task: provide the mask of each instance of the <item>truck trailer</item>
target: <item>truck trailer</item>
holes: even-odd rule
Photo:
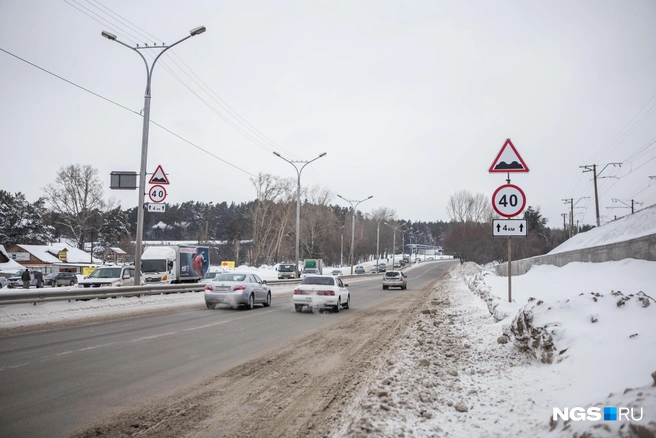
[[[205,246],[185,245],[171,245],[169,246],[149,246],[145,249],[141,259],[142,271],[147,283],[159,282],[168,284],[185,283],[194,283],[199,282],[210,267],[209,248]]]
[[[323,264],[322,259],[306,259],[303,266],[302,277],[309,275],[323,274]]]

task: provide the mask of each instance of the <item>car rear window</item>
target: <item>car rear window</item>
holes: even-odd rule
[[[301,284],[312,285],[319,285],[330,286],[334,285],[334,279],[331,277],[318,277],[314,276],[316,277],[307,277],[302,280]]]
[[[400,277],[400,273],[398,272],[390,271],[392,272],[386,272],[385,275],[387,277]]]

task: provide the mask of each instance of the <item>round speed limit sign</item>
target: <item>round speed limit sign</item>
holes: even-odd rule
[[[499,187],[493,194],[492,201],[495,212],[504,217],[510,218],[516,216],[522,212],[526,204],[526,197],[523,191],[518,186],[511,184],[506,184]]]
[[[167,193],[165,188],[161,185],[155,185],[150,188],[148,195],[151,201],[155,203],[159,203],[164,201],[166,197]]]

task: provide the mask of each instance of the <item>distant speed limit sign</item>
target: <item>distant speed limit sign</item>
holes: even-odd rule
[[[501,216],[509,218],[516,216],[522,212],[526,204],[526,197],[523,191],[518,187],[512,184],[506,184],[499,187],[493,194],[492,201],[494,210]]]
[[[165,200],[167,193],[165,188],[161,185],[155,185],[150,188],[148,195],[151,201],[155,203],[163,202]]]

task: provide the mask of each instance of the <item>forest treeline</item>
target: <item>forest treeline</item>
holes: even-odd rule
[[[301,215],[299,239],[300,258],[322,258],[329,265],[348,264],[353,239],[354,264],[377,256],[385,258],[395,249],[397,254],[409,243],[442,246],[446,254],[455,254],[465,260],[481,263],[506,260],[507,239],[492,237],[491,221],[494,217],[488,198],[482,194],[472,194],[463,190],[451,195],[446,209],[450,221],[425,222],[399,218],[391,207],[378,208],[370,212],[354,211],[349,208],[331,203],[333,196],[328,190],[310,186],[301,192]],[[251,179],[257,196],[253,201],[238,203],[219,200],[210,203],[193,201],[167,205],[164,213],[144,213],[144,240],[163,241],[184,240],[212,246],[212,261],[233,260],[238,264],[261,265],[293,260],[295,256],[296,202],[296,181],[267,174],[261,174]],[[0,189],[0,243],[6,247],[16,244],[45,244],[64,240],[80,248],[89,250],[92,242],[95,256],[103,258],[110,247],[119,247],[133,255],[137,218],[137,207],[122,210],[114,201],[105,199],[97,171],[90,166],[72,165],[61,168],[54,183],[44,188],[44,196],[31,204],[21,192],[12,194]],[[563,229],[550,229],[538,209],[529,206],[522,215],[528,221],[528,237],[513,239],[513,258],[522,258],[547,253],[564,240]]]

